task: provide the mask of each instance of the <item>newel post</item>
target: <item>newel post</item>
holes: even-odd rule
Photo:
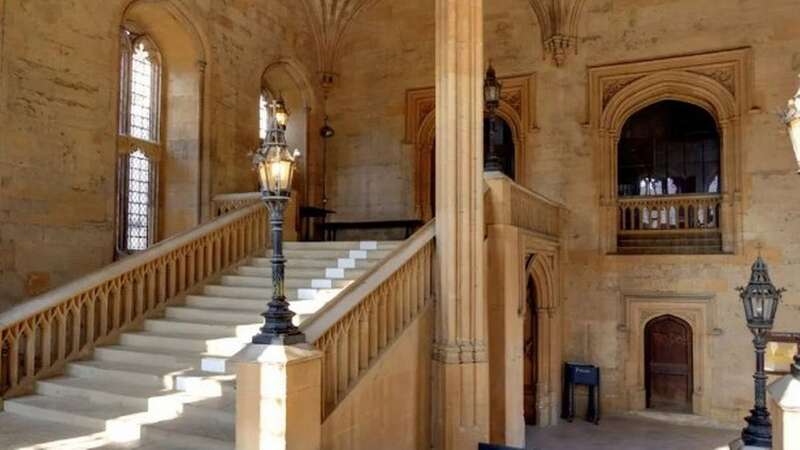
[[[321,446],[322,413],[321,409],[322,395],[322,353],[309,344],[300,344],[291,346],[251,344],[230,360],[236,367],[237,379],[236,402],[236,450],[319,450]]]

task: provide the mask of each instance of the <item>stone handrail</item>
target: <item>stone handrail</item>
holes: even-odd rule
[[[323,308],[304,322],[300,327],[307,339],[323,352],[322,408],[323,416],[327,417],[344,398],[384,349],[388,347],[417,316],[433,297],[432,278],[435,230],[434,222],[430,222],[389,255],[383,262],[354,281]]]
[[[719,221],[721,206],[721,196],[717,194],[692,194],[686,195],[652,196],[620,197],[618,201],[619,221],[618,228],[620,233],[632,233],[666,231],[677,231],[686,232],[719,231],[720,227]]]
[[[518,184],[500,172],[488,172],[483,175],[489,189],[488,200],[485,207],[486,225],[510,225],[545,235],[551,238],[559,239],[560,229],[561,211],[565,208],[561,204],[551,200]]]
[[[218,217],[243,208],[259,203],[261,200],[261,194],[258,192],[247,192],[245,193],[240,193],[220,194],[213,197],[212,202],[212,213],[214,217]]]
[[[136,325],[153,312],[163,309],[170,300],[264,246],[266,237],[266,208],[262,205],[254,205],[217,219],[155,245],[147,250],[125,258],[97,271],[30,300],[0,316],[0,398],[26,393],[36,380],[61,373],[67,362],[89,356],[96,346],[113,343],[121,332]]]

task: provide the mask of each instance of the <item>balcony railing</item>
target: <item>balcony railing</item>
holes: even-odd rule
[[[693,195],[622,197],[618,201],[618,230],[620,234],[631,233],[668,231],[693,232],[720,231],[721,196],[717,194],[698,194]]]
[[[484,174],[487,189],[484,196],[486,221],[486,225],[510,225],[546,236],[552,239],[558,239],[560,234],[560,226],[562,205],[524,187],[518,184],[503,174],[496,172],[489,172]]]

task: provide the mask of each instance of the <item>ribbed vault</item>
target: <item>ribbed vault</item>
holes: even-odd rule
[[[323,87],[330,87],[336,76],[335,66],[340,52],[344,35],[349,25],[359,13],[381,0],[302,0],[312,27],[317,46],[318,67],[321,74]]]

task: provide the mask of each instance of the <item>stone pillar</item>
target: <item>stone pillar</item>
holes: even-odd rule
[[[770,396],[770,411],[772,415],[773,433],[773,450],[787,450],[800,449],[800,377],[788,375],[771,384],[768,389]]]
[[[483,141],[483,27],[482,0],[436,0],[436,223],[439,287],[435,344],[433,355],[434,379],[434,448],[441,450],[476,449],[478,443],[489,441],[488,365],[486,344],[487,326],[487,309],[484,290],[484,268]]]
[[[236,367],[237,378],[236,401],[236,450],[319,450],[321,446],[321,363],[322,353],[309,345],[284,346],[250,344],[230,360]]]

